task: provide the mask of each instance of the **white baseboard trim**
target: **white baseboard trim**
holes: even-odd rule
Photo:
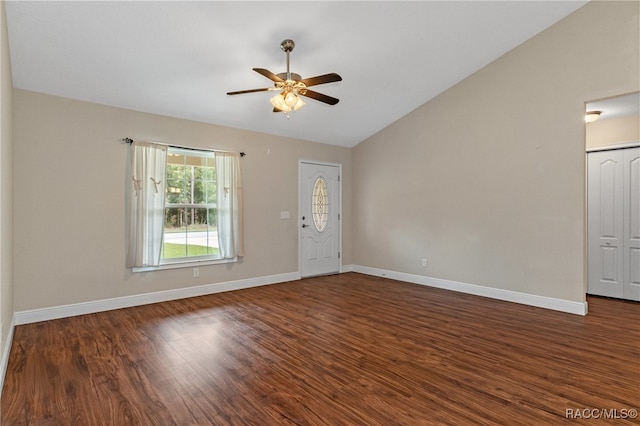
[[[587,315],[587,302],[577,302],[554,298],[477,285],[424,276],[392,271],[357,265],[353,265],[352,270],[356,272],[374,276],[378,276],[412,283],[465,293],[480,296],[527,305],[538,307],[580,315]]]
[[[299,280],[301,275],[297,272],[287,273],[197,286],[94,301],[15,312],[13,317],[10,335],[4,348],[2,362],[5,362],[5,351],[7,358],[14,326],[24,324],[105,311],[173,300],[278,283]],[[374,276],[380,276],[398,280],[512,302],[581,315],[585,315],[587,311],[587,303],[570,301],[559,299],[447,280],[363,266],[357,265],[342,265],[341,272],[356,272]]]
[[[135,295],[79,303],[38,309],[15,312],[13,322],[17,325],[87,314],[155,303],[229,291],[285,282],[299,280],[301,275],[297,272],[288,273],[217,283]]]
[[[342,265],[340,270],[340,274],[341,273],[353,272],[353,266],[355,265],[350,264],[348,265]]]
[[[9,357],[12,344],[15,326],[15,319],[12,319],[9,329],[8,335],[6,340],[2,349],[2,355],[0,359],[0,397],[1,397],[8,364]]]

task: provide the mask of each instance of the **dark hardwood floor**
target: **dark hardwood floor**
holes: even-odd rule
[[[350,273],[25,325],[16,327],[1,403],[1,425],[348,425],[511,424],[638,424],[633,411],[640,408],[640,303],[589,297],[589,314],[584,317],[352,273]]]

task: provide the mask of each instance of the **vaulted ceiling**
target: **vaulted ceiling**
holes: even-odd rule
[[[6,1],[13,87],[91,102],[351,148],[584,5],[586,1],[464,1],[360,2],[356,1],[296,2],[30,2]],[[273,113],[269,99],[274,92],[227,96],[227,91],[268,87],[273,83],[251,69],[257,66],[278,73],[286,70],[285,55],[280,48],[281,40],[291,37],[297,45],[291,55],[291,70],[305,78],[331,72],[339,73],[344,81],[318,86],[313,89],[341,100],[333,107],[313,100],[286,120],[283,114]]]

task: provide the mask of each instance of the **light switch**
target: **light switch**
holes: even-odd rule
[[[280,214],[280,219],[283,220],[290,219],[290,215],[289,211],[281,211]]]

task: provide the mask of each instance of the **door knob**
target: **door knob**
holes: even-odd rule
[[[309,226],[305,224],[302,224],[302,228],[305,228]]]

